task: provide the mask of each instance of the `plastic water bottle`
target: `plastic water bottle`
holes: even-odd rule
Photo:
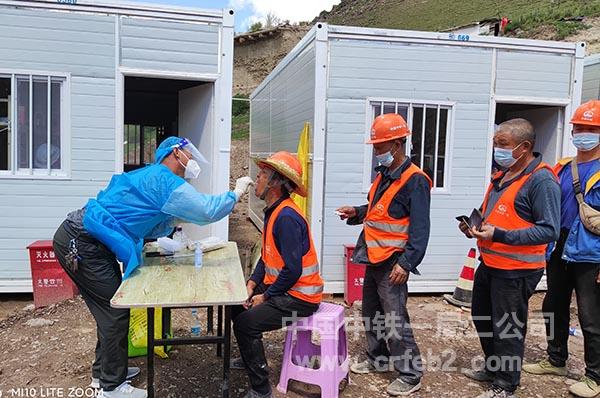
[[[582,331],[581,330],[574,327],[570,327],[569,330],[569,335],[572,336],[579,337],[579,338],[583,337]]]
[[[201,248],[198,243],[197,245],[196,243],[195,251],[194,262],[196,269],[200,269],[202,267],[203,257],[203,253]]]
[[[197,308],[192,308],[191,311],[191,326],[190,333],[192,337],[197,337],[201,335],[201,327],[199,315],[198,310]]]

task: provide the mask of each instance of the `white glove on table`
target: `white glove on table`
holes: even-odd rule
[[[234,189],[233,192],[237,197],[238,202],[242,196],[248,192],[250,186],[255,184],[254,183],[253,181],[249,176],[246,176],[239,178],[236,180],[236,184]]]

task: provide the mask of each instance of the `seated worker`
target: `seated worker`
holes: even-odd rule
[[[99,397],[114,397],[143,398],[147,396],[146,390],[131,387],[126,381],[140,372],[137,368],[128,368],[128,353],[129,309],[111,308],[110,301],[121,283],[122,275],[118,260],[124,264],[126,279],[141,263],[142,244],[145,238],[158,238],[170,234],[178,220],[204,225],[217,221],[228,215],[253,181],[248,177],[238,178],[235,191],[213,196],[199,192],[183,178],[197,178],[201,172],[198,161],[206,162],[197,149],[186,138],[170,137],[161,143],[156,152],[156,163],[134,171],[113,176],[108,186],[93,199],[89,200],[84,208],[71,212],[55,233],[53,244],[54,250],[61,265],[77,286],[96,322],[98,338],[92,370],[92,386],[102,387]]]
[[[248,374],[251,388],[243,398],[270,398],[272,394],[262,338],[262,332],[280,329],[290,323],[292,318],[309,316],[317,311],[322,297],[323,283],[319,271],[318,259],[311,235],[309,225],[302,212],[290,198],[290,193],[294,192],[302,196],[307,196],[307,189],[302,183],[302,166],[296,157],[287,152],[278,152],[267,159],[256,161],[260,169],[256,179],[255,195],[266,202],[263,235],[262,255],[254,272],[247,283],[248,300],[244,306],[233,310],[233,327],[243,362]]]

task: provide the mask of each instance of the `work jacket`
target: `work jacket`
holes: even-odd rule
[[[568,236],[563,249],[562,258],[567,261],[574,262],[585,262],[600,263],[600,236],[594,234],[586,229],[577,213],[576,217],[569,231]],[[582,186],[584,197],[584,201],[596,209],[600,211],[600,169],[589,177],[584,187]],[[566,158],[561,160],[555,165],[554,170],[560,180],[564,168],[569,167],[573,158]]]

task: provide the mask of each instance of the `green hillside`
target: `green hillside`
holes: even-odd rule
[[[563,37],[586,26],[582,23],[571,19],[578,17],[600,15],[600,0],[503,0],[495,1],[477,0],[465,1],[435,0],[343,0],[340,4],[334,7],[331,12],[323,12],[316,18],[333,24],[414,30],[438,31],[490,18],[508,17],[513,23],[508,27],[514,32],[517,28],[520,35],[544,25],[550,25],[555,27],[558,35]]]

